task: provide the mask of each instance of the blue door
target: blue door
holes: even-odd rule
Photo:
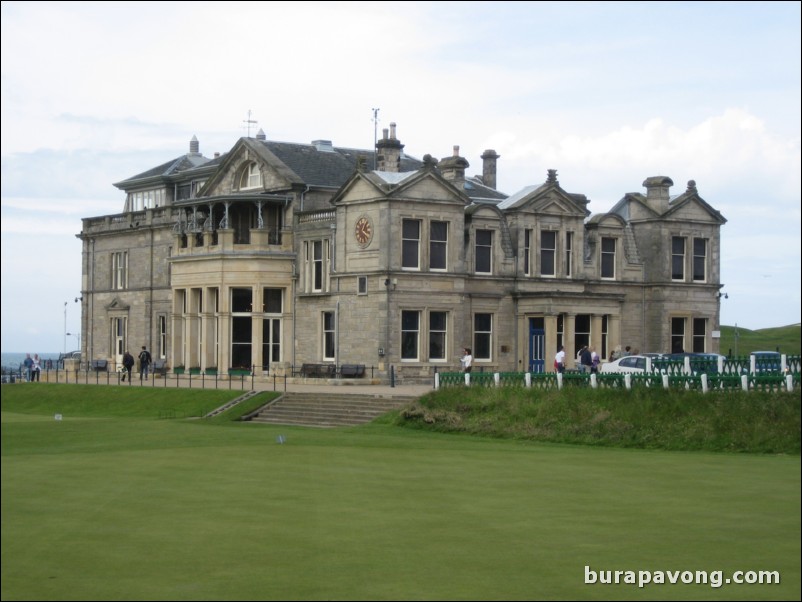
[[[541,373],[545,371],[545,330],[541,328],[535,328],[534,319],[529,319],[529,372],[536,373]]]

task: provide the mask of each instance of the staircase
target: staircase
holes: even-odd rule
[[[389,411],[399,408],[415,400],[416,396],[402,396],[352,393],[330,393],[322,392],[289,392],[259,411],[250,421],[264,423],[318,427],[352,426],[366,423]]]
[[[219,407],[205,415],[204,418],[210,418],[217,415],[242,402],[258,394],[260,391],[249,391],[244,394]]]

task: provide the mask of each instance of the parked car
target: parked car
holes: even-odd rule
[[[685,357],[690,357],[690,367],[694,374],[703,373],[718,373],[718,358],[723,356],[719,354],[709,353],[671,353],[663,357],[666,359],[684,362]]]
[[[646,363],[647,357],[642,355],[632,355],[623,357],[613,361],[602,364],[601,368],[601,372],[606,373],[645,373],[646,369]]]
[[[774,351],[755,351],[750,353],[750,356],[755,356],[755,370],[757,374],[780,374],[782,371],[781,353]]]

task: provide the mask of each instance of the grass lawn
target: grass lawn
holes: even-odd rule
[[[36,396],[17,402],[13,393],[39,386],[7,385],[2,388],[2,600],[236,600],[557,599],[800,600],[800,456],[671,452],[540,444],[400,429],[386,422],[354,428],[321,430],[239,423],[221,424],[189,419],[194,398],[175,403],[175,419],[166,419],[154,401],[117,400],[118,387],[107,391],[104,409],[62,400],[80,385],[43,385]],[[722,571],[725,579],[737,571],[779,571],[780,585],[585,585],[585,565],[592,570]]]

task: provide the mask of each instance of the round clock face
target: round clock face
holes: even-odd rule
[[[365,216],[358,219],[355,225],[355,239],[360,246],[366,246],[370,243],[372,236],[372,224],[369,218]]]

